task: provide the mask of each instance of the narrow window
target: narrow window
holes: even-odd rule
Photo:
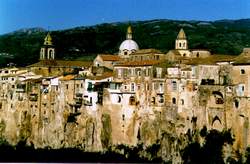
[[[135,84],[133,82],[131,85],[131,91],[133,92],[135,89]]]
[[[181,99],[181,105],[184,105],[184,99]]]
[[[176,98],[172,98],[172,104],[176,104]]]
[[[239,106],[239,101],[237,100],[234,101],[235,105],[235,108],[238,108]]]
[[[121,101],[121,96],[118,96],[118,103],[122,102]]]
[[[172,87],[173,91],[176,91],[177,89],[177,85],[176,81],[172,81]]]

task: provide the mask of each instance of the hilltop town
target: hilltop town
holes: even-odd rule
[[[230,129],[236,139],[231,152],[238,150],[243,153],[250,144],[249,112],[250,98],[250,48],[244,48],[238,56],[215,54],[205,49],[188,49],[188,34],[185,34],[184,29],[180,29],[175,41],[175,49],[164,53],[156,49],[140,49],[133,37],[132,27],[128,26],[126,38],[117,49],[117,54],[98,54],[93,61],[80,61],[58,60],[52,34],[48,33],[41,48],[38,62],[23,68],[9,67],[0,69],[0,135],[10,143],[15,144],[21,140],[25,140],[28,144],[32,144],[37,148],[49,147],[53,148],[76,147],[88,151],[101,151],[112,145],[124,144],[129,145],[137,145],[140,141],[146,145],[154,144],[158,139],[166,137],[161,142],[162,156],[167,159],[175,158],[176,163],[181,162],[180,151],[188,142],[185,134],[189,131],[201,129],[205,126],[209,129],[215,129],[221,131],[225,129]]]

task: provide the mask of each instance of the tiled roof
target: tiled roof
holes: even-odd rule
[[[116,55],[114,55],[102,54],[98,55],[101,57],[103,61],[118,61],[122,59],[118,56]]]
[[[156,53],[161,53],[161,51],[156,49],[142,49],[138,50],[135,52],[130,55],[133,55],[143,54]]]
[[[93,80],[100,80],[108,78],[113,76],[113,72],[106,72],[104,73],[100,76],[89,76],[86,78]]]
[[[76,61],[60,60],[42,60],[38,62],[28,66],[29,67],[40,67],[44,66],[57,67],[89,67],[93,64],[92,63],[91,61]]]
[[[120,63],[116,65],[115,66],[115,67],[118,66],[130,67],[137,66],[149,66],[161,63],[163,61],[157,60],[145,60],[143,61],[131,61]]]
[[[211,55],[211,56],[204,58],[189,58],[191,59],[184,64],[186,64],[190,65],[195,64],[195,65],[200,64],[215,64],[219,62],[229,62],[234,61],[235,57],[236,56],[228,55]]]
[[[66,81],[71,80],[75,78],[75,75],[68,75],[58,78],[62,81]]]

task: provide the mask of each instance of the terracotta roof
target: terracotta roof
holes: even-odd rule
[[[98,55],[101,57],[103,61],[118,61],[122,59],[118,56],[116,55],[114,55],[102,54]]]
[[[42,60],[38,62],[28,66],[29,67],[39,67],[43,66],[58,67],[89,67],[93,64],[92,63],[91,61],[76,61],[60,60]]]
[[[113,72],[106,72],[104,73],[100,76],[89,76],[86,78],[93,80],[100,80],[108,78],[113,76]]]
[[[163,61],[157,60],[145,60],[143,61],[131,61],[120,63],[116,65],[115,66],[115,67],[120,66],[128,67],[141,66],[149,66],[161,63]]]
[[[143,54],[156,53],[163,53],[159,50],[155,49],[142,49],[138,50],[135,52],[130,55],[133,55]]]
[[[230,55],[211,55],[211,56],[204,58],[189,58],[191,59],[184,64],[186,64],[190,65],[195,64],[195,65],[200,64],[215,64],[219,62],[229,62],[234,61],[235,57],[236,56]]]
[[[66,81],[71,80],[75,78],[75,75],[68,75],[58,78],[62,81]]]

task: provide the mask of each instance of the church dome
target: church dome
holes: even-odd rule
[[[123,41],[120,46],[119,49],[121,51],[126,50],[130,51],[135,50],[136,52],[139,48],[138,45],[135,41],[131,39],[126,39],[128,40]]]

